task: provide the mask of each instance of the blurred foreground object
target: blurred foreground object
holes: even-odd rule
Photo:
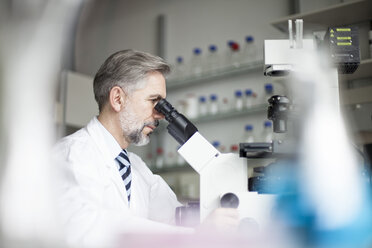
[[[71,20],[81,1],[77,0],[53,1],[1,1],[0,6],[0,17],[2,25],[0,32],[0,58],[1,72],[0,76],[1,88],[1,145],[1,205],[0,220],[2,237],[0,241],[2,247],[63,247],[61,231],[55,210],[51,179],[53,166],[50,160],[50,151],[55,135],[55,124],[53,118],[54,96],[62,65],[63,47],[68,38],[66,31],[70,28]]]
[[[310,247],[369,247],[372,243],[372,211],[370,185],[364,176],[363,165],[359,164],[343,118],[340,113],[338,73],[354,73],[360,61],[358,43],[354,28],[330,28],[325,48],[314,47],[313,40],[302,40],[302,27],[297,26],[300,20],[296,20],[296,41],[293,40],[292,24],[289,20],[289,40],[277,40],[265,41],[265,62],[264,73],[268,76],[287,76],[280,81],[288,85],[288,96],[275,96],[275,99],[270,99],[270,103],[279,102],[285,97],[285,106],[275,114],[273,107],[269,108],[269,120],[277,121],[276,132],[287,131],[287,121],[292,126],[284,140],[271,143],[241,145],[241,154],[248,157],[278,157],[283,159],[264,169],[270,176],[261,181],[262,187],[255,187],[259,190],[278,194],[276,214],[281,224],[291,237],[295,237],[299,246]]]

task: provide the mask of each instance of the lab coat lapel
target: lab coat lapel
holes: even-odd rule
[[[97,120],[92,119],[87,126],[87,130],[89,134],[90,135],[101,152],[103,157],[103,159],[105,162],[105,166],[108,172],[108,174],[115,185],[118,191],[121,198],[124,202],[126,206],[128,206],[128,202],[127,195],[124,184],[116,165],[115,160],[112,159],[108,150],[107,146],[105,146],[105,141],[102,133],[96,122],[99,120]]]

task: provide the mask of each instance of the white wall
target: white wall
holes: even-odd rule
[[[156,53],[156,19],[158,15],[165,14],[167,22],[166,33],[167,48],[166,52],[168,61],[173,62],[176,56],[181,55],[188,59],[192,53],[192,49],[196,46],[206,49],[209,44],[214,43],[221,49],[226,47],[226,41],[232,39],[242,42],[245,36],[249,34],[256,36],[257,44],[262,44],[263,39],[283,37],[281,33],[270,25],[271,21],[288,14],[288,0],[253,0],[249,1],[243,0],[190,0],[186,1],[178,0],[141,0],[137,1],[99,1],[89,2],[83,12],[77,37],[76,50],[76,70],[84,74],[93,75],[106,58],[114,51],[131,48]]]

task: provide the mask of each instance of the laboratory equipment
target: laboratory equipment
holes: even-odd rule
[[[273,121],[274,130],[291,134],[288,138],[271,142],[251,143],[240,143],[239,157],[234,154],[225,154],[220,152],[201,135],[193,124],[180,114],[163,98],[154,108],[164,115],[169,124],[167,128],[169,132],[181,145],[178,151],[200,176],[200,221],[204,220],[217,207],[233,207],[238,208],[243,223],[247,221],[257,228],[264,229],[273,223],[273,209],[287,218],[281,223],[293,228],[301,228],[301,235],[325,247],[326,242],[332,240],[340,230],[347,234],[349,230],[365,230],[371,221],[358,222],[364,215],[371,216],[366,210],[370,210],[362,205],[360,186],[351,154],[347,148],[343,131],[339,121],[338,76],[337,69],[320,66],[313,57],[316,51],[312,41],[302,40],[302,21],[298,20],[296,24],[297,31],[296,40],[274,41],[265,41],[265,59],[264,74],[269,76],[290,75],[295,83],[291,98],[283,96],[274,96],[270,98],[269,119]],[[280,158],[280,160],[265,167],[255,168],[255,172],[261,175],[249,180],[249,189],[255,192],[248,191],[248,171],[245,158]],[[350,210],[356,219],[350,219],[355,226],[348,226],[344,216],[350,217],[350,212],[341,210]],[[324,133],[331,134],[333,138],[340,136],[342,143],[332,139],[324,142]],[[329,187],[329,182],[335,183],[337,188]],[[339,192],[338,188],[342,188],[347,197]],[[292,122],[302,128],[292,128]],[[334,128],[332,129],[327,121],[331,121]],[[332,147],[328,147],[328,142],[333,143]],[[344,204],[336,204],[332,201],[336,201]],[[293,101],[298,105],[293,108]],[[335,147],[345,152],[340,153]],[[344,179],[350,183],[345,184]],[[283,53],[281,49],[288,51]],[[333,156],[329,156],[330,151]]]
[[[158,112],[163,114],[168,122],[167,131],[178,141],[181,146],[177,151],[200,176],[200,221],[203,221],[213,210],[226,204],[224,194],[232,195],[239,200],[239,206],[234,206],[239,209],[241,218],[245,220],[242,223],[250,222],[262,228],[270,224],[270,211],[274,198],[270,195],[259,196],[256,192],[247,192],[248,178],[246,162],[244,158],[239,158],[237,154],[229,153],[225,154],[220,152],[199,133],[197,129],[188,119],[178,112],[173,107],[166,99],[161,99],[155,107]],[[177,210],[177,216],[185,216],[178,211],[188,211],[183,207]],[[177,222],[185,222],[180,220]]]
[[[302,40],[302,20],[296,20],[296,40],[293,39],[292,22],[289,20],[289,40],[273,40],[265,41],[264,75],[269,76],[287,76],[286,81],[291,87],[290,97],[277,95],[269,98],[268,118],[273,121],[274,132],[286,133],[285,139],[259,143],[240,143],[240,156],[250,158],[272,158],[279,159],[267,166],[254,169],[260,175],[249,179],[249,189],[262,193],[278,194],[275,211],[280,215],[282,227],[289,231],[299,242],[298,247],[368,247],[371,243],[370,233],[372,229],[371,212],[371,198],[365,184],[356,159],[353,154],[350,142],[347,138],[346,131],[340,112],[338,81],[338,74],[351,73],[355,71],[359,63],[358,43],[351,27],[329,28],[329,35],[334,37],[333,43],[326,38],[322,47],[315,47],[312,40]],[[337,36],[336,32],[344,32]]]

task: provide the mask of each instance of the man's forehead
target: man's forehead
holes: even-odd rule
[[[145,93],[150,97],[155,98],[159,97],[161,98],[165,98],[166,94],[166,90],[165,79],[163,75],[159,72],[151,72],[138,84],[142,85],[134,91],[140,93]]]

